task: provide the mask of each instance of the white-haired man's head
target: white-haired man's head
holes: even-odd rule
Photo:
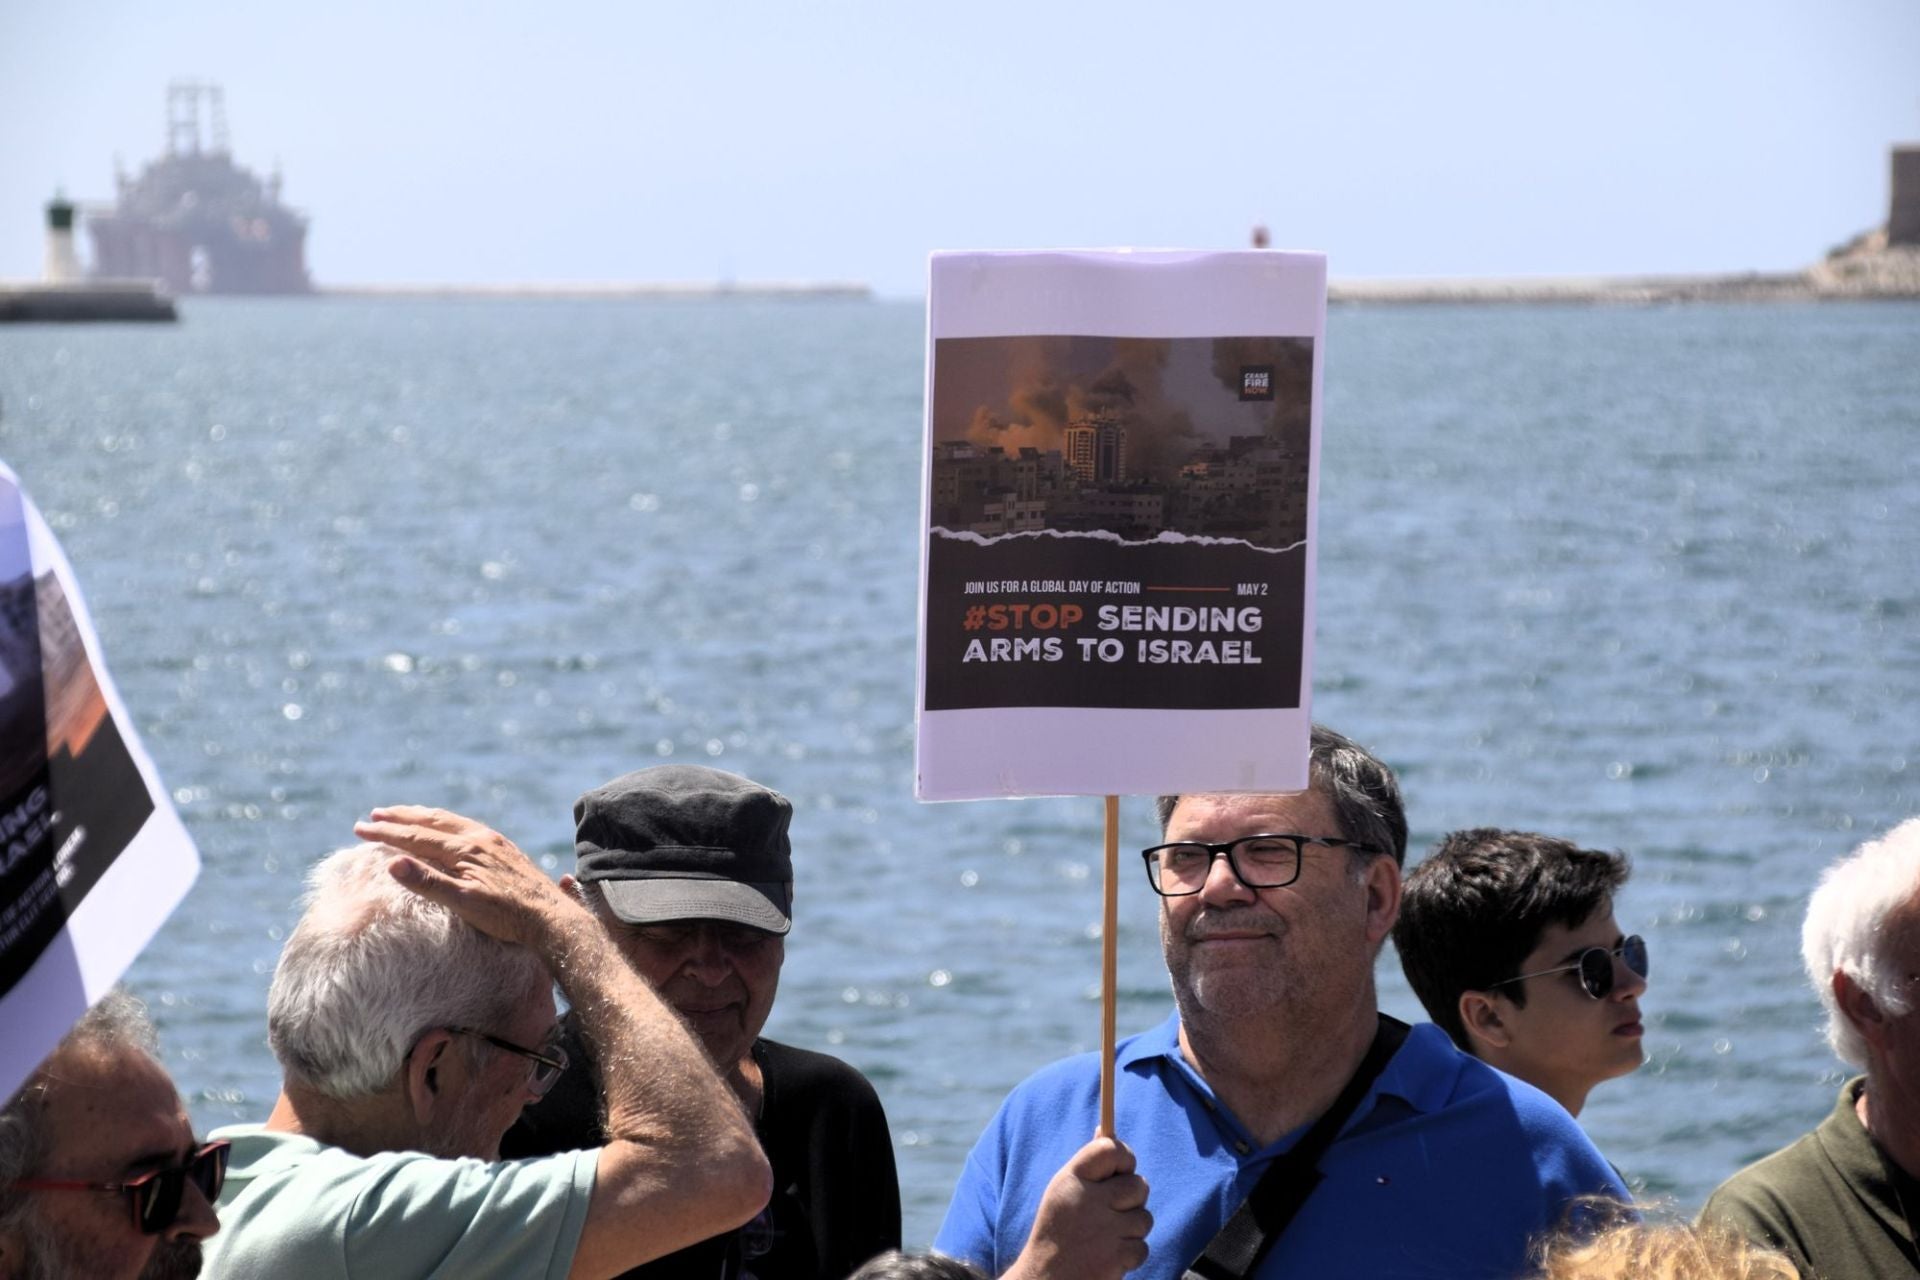
[[[302,1086],[334,1100],[349,1100],[377,1093],[393,1085],[410,1050],[424,1033],[435,1028],[499,1028],[511,1023],[532,998],[544,997],[552,982],[542,962],[528,949],[487,936],[441,907],[402,888],[386,870],[395,850],[364,843],[329,855],[309,870],[302,917],[284,947],[269,992],[269,1041],[290,1086]],[[476,1054],[487,1050],[483,1041],[468,1046]]]
[[[1827,1013],[1829,1041],[1842,1060],[1857,1066],[1867,1066],[1868,1042],[1841,1006],[1834,988],[1834,975],[1843,973],[1885,1013],[1897,1017],[1913,1009],[1908,987],[1912,976],[1895,951],[1909,929],[1920,928],[1920,818],[1914,818],[1867,842],[1827,869],[1810,901],[1803,928],[1802,953],[1808,976]]]

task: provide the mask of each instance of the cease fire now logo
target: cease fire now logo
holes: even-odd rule
[[[1273,379],[1274,369],[1273,365],[1241,366],[1241,386],[1239,400],[1244,401],[1271,401],[1274,397]]]

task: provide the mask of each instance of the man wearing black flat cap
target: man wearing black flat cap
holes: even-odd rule
[[[747,1226],[626,1273],[632,1280],[840,1280],[875,1254],[900,1247],[898,1189],[890,1137],[880,1103],[866,1078],[835,1058],[760,1038],[775,995],[791,919],[790,802],[744,777],[701,766],[669,765],[632,772],[583,795],[575,805],[577,869],[562,881],[598,917],[630,964],[686,1022],[751,1115],[774,1172],[775,1193],[765,1212]],[[500,1145],[503,1158],[517,1158],[598,1145],[601,1137],[593,1046],[584,1041],[571,1011],[563,1022],[565,1051],[584,1068],[567,1072],[548,1096],[525,1111]]]

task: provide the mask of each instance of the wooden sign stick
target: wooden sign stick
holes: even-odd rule
[[[1111,794],[1105,798],[1105,835],[1104,910],[1102,930],[1102,1016],[1101,1101],[1098,1136],[1114,1138],[1117,977],[1119,797]]]

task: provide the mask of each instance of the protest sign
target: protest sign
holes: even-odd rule
[[[11,1094],[86,1008],[119,978],[183,898],[198,872],[198,854],[140,744],[99,656],[99,647],[70,569],[57,543],[11,471],[0,464],[0,1099]]]
[[[916,791],[924,801],[1027,795],[1299,790],[1305,786],[1313,628],[1314,548],[1326,262],[1316,253],[937,253],[931,261]]]

